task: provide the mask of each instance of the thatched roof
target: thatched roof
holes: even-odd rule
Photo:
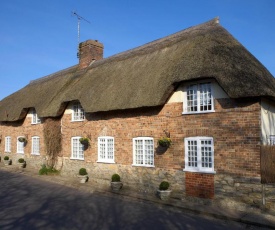
[[[195,26],[120,54],[95,62],[83,70],[78,70],[78,65],[32,82],[24,88],[5,98],[0,103],[0,121],[13,121],[23,118],[26,113],[26,108],[34,107],[40,117],[54,117],[62,114],[67,102],[78,99],[86,112],[92,112],[116,110],[163,105],[171,95],[176,85],[181,82],[201,78],[214,78],[231,98],[256,97],[267,96],[275,99],[275,79],[263,65],[219,24],[218,18],[200,25]]]

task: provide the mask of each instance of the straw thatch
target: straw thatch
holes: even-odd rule
[[[35,107],[39,117],[54,117],[62,114],[67,102],[78,99],[86,112],[92,112],[116,110],[164,105],[178,83],[189,80],[204,78],[214,78],[231,98],[254,97],[266,96],[275,99],[275,81],[273,77],[264,66],[219,24],[217,18],[201,25],[195,26],[139,47],[93,63],[84,70],[80,70],[75,66],[42,79],[32,82],[24,88],[2,100],[0,104],[0,121],[13,121],[23,118],[26,112],[25,108]]]

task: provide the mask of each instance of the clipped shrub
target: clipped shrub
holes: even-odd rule
[[[5,160],[9,160],[9,156],[5,156],[4,159]]]
[[[117,174],[113,174],[111,179],[113,183],[114,182],[120,182],[120,176]]]
[[[168,190],[168,189],[170,185],[167,181],[162,181],[159,186],[159,190]]]
[[[18,161],[20,163],[24,163],[26,161],[22,158],[19,158]]]
[[[79,175],[82,175],[83,176],[88,174],[85,168],[80,168],[79,171]]]

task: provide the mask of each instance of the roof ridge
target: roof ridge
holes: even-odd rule
[[[93,64],[92,62],[88,68],[88,69],[91,68],[96,67],[106,62],[110,62],[118,60],[123,60],[135,55],[147,53],[153,50],[157,50],[166,46],[167,45],[171,45],[179,41],[182,35],[183,35],[189,32],[187,31],[196,30],[200,28],[200,27],[213,26],[219,25],[219,18],[218,16],[206,22],[193,26],[191,26],[187,28],[171,34],[169,35],[155,40],[144,44],[134,48],[118,53],[106,58],[96,61]],[[144,50],[149,49],[146,51]]]
[[[74,69],[74,68],[78,67],[78,64],[67,68],[53,73],[37,79],[33,80],[30,81],[29,84],[30,85],[47,81],[64,74],[68,73]]]

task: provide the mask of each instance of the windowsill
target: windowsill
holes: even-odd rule
[[[183,115],[194,114],[201,114],[210,113],[214,113],[215,111],[216,110],[212,110],[210,111],[206,111],[192,112],[182,112]]]
[[[84,158],[69,158],[72,160],[84,160]]]
[[[184,172],[201,173],[206,174],[216,174],[216,171],[203,171],[192,169],[183,169]]]
[[[31,155],[40,155],[40,153],[31,153]]]
[[[111,164],[115,164],[115,161],[106,161],[98,160],[97,163],[104,163]]]
[[[40,124],[42,123],[31,123],[31,125],[35,125]]]
[[[144,167],[153,168],[156,166],[152,165],[146,165],[136,164],[132,164],[132,166],[137,167]]]
[[[16,152],[19,154],[24,154],[24,152]]]
[[[84,120],[85,119],[81,120],[71,120],[71,122],[83,122]]]

